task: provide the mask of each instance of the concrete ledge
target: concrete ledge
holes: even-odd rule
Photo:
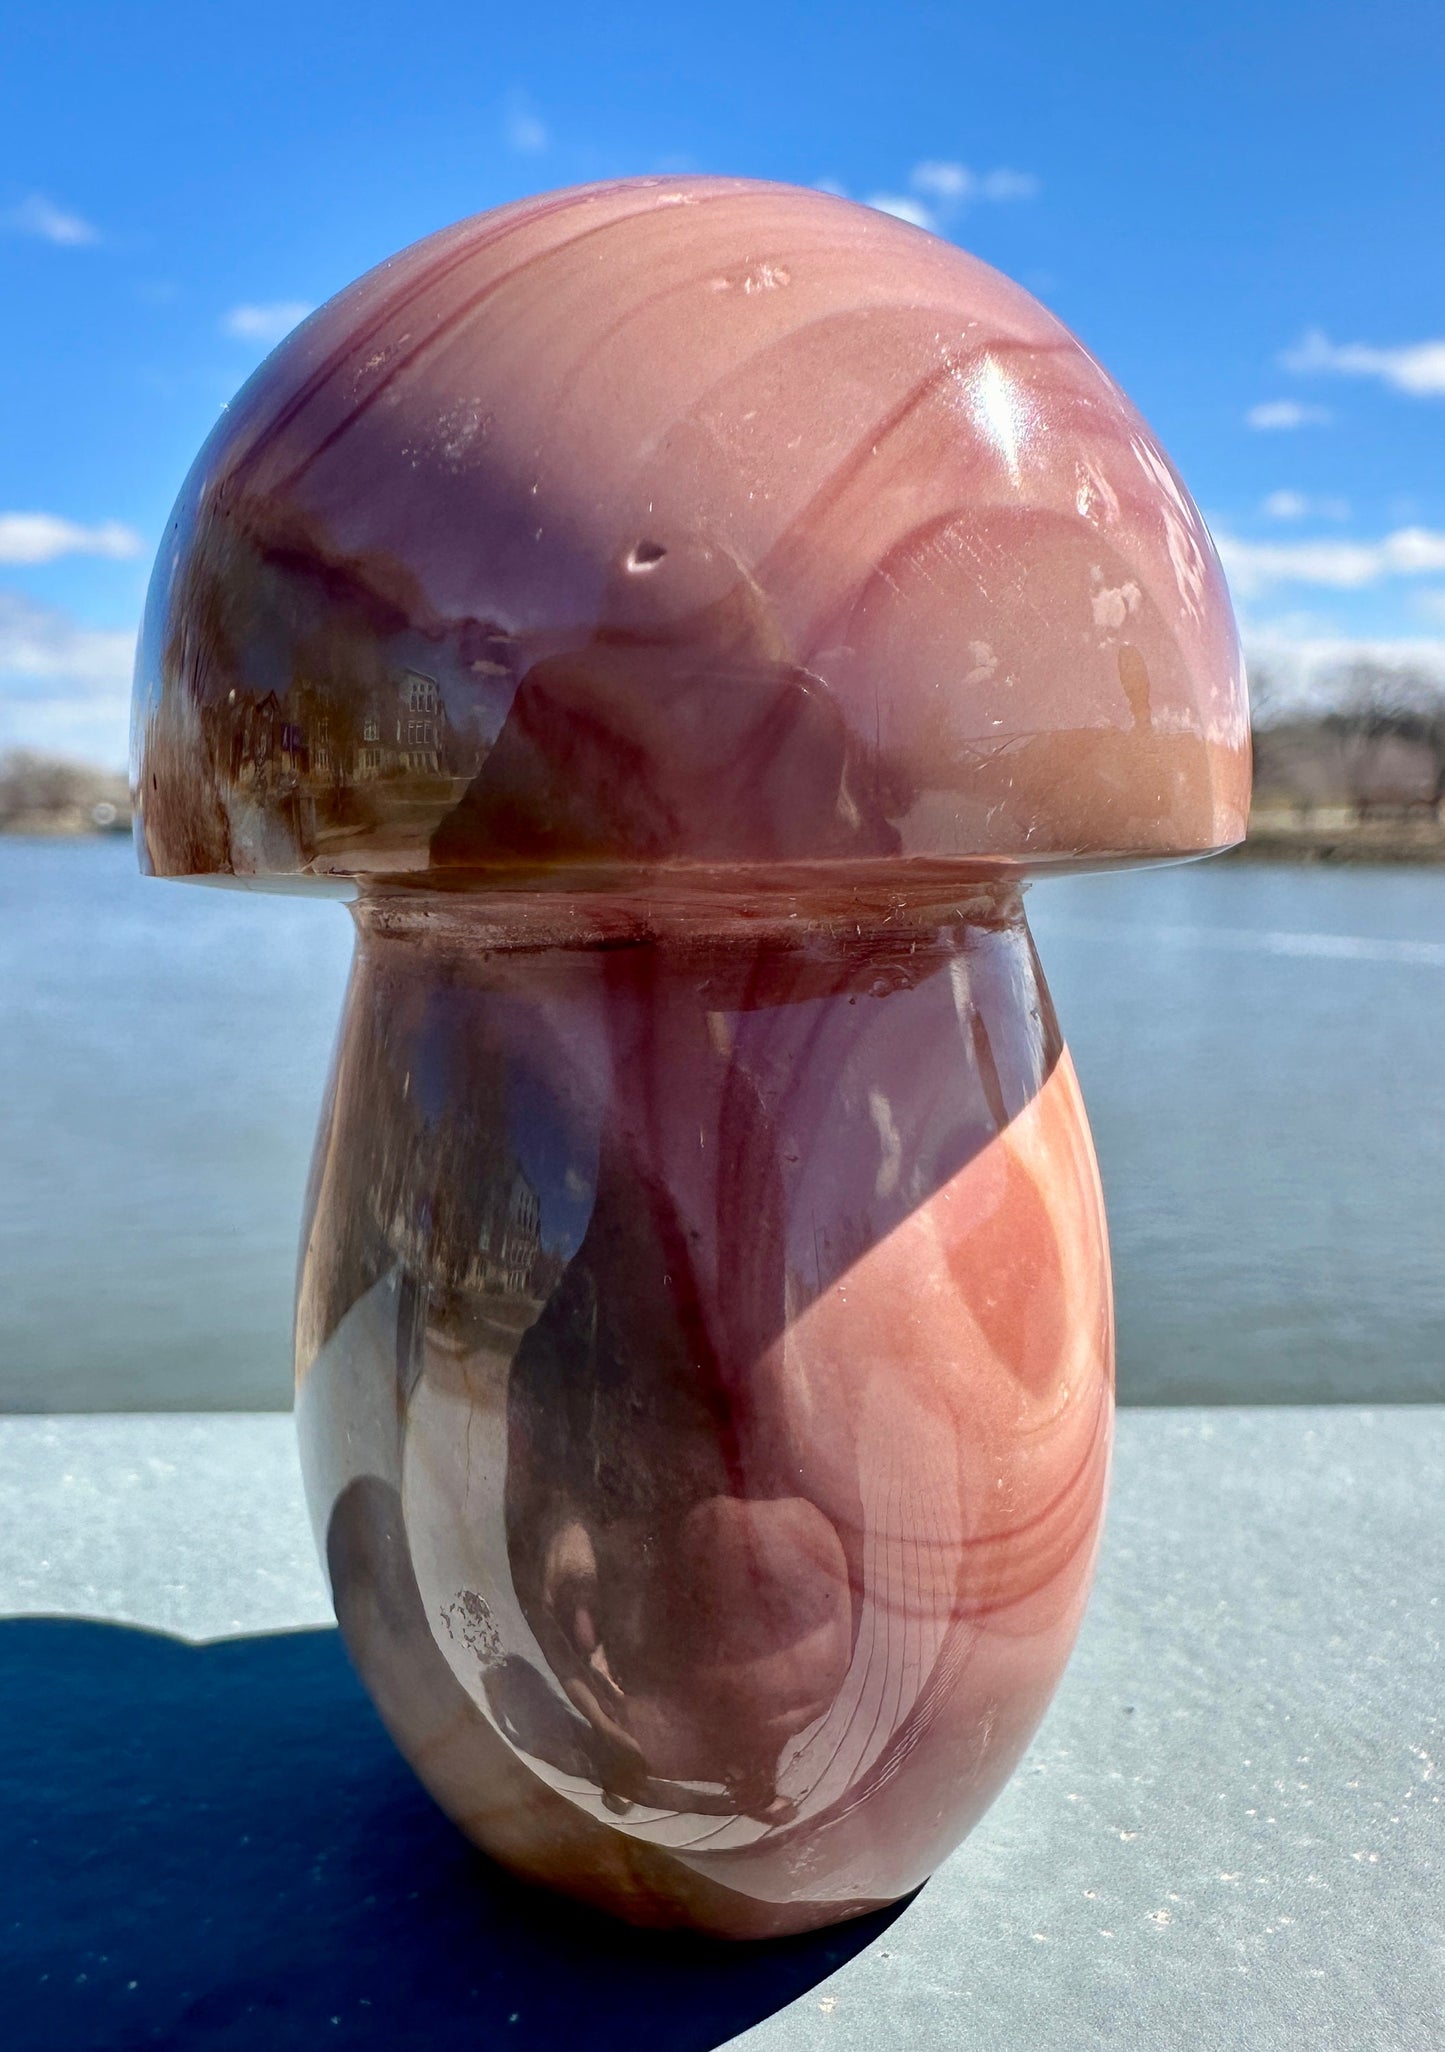
[[[0,1417],[0,1500],[24,1510],[0,1524],[0,1616],[70,1615],[139,1625],[196,1642],[335,1622],[304,1505],[293,1421],[289,1414],[196,1413]]]
[[[117,1620],[216,1645],[188,1648],[113,1626],[0,1623],[0,1712],[9,1846],[0,1892],[9,2047],[146,2042],[189,2045],[531,2046],[822,2048],[1180,2048],[1425,2047],[1445,2041],[1445,1692],[1441,1584],[1445,1408],[1125,1412],[1100,1580],[1075,1660],[1026,1764],[974,1836],[900,1914],[786,1946],[724,1952],[633,1937],[518,1890],[467,1854],[392,1756],[327,1632],[258,1637],[327,1613],[302,1506],[288,1419],[214,1416],[0,1419],[0,1488],[12,1510],[0,1539],[0,1614]]]

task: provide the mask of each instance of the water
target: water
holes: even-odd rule
[[[1057,883],[1031,893],[1031,919],[1095,1127],[1114,1249],[1122,1397],[1143,1402],[1445,1399],[1445,872],[1215,864]]]
[[[0,841],[0,1407],[15,1409],[254,1407],[288,1402],[288,1326],[301,1196],[350,946],[350,921],[340,905],[143,881],[127,839],[78,842]]]
[[[1029,910],[1094,1121],[1110,1212],[1119,1311],[1121,1396],[1139,1402],[1445,1399],[1445,879],[1439,871],[1299,869],[1218,864],[1037,886]],[[296,1235],[310,1145],[350,950],[350,920],[338,905],[141,881],[125,841],[0,844],[0,1409],[265,1407],[289,1402],[289,1317]]]

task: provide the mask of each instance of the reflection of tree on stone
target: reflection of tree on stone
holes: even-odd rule
[[[535,1314],[562,1274],[564,1257],[542,1240],[542,1200],[519,1159],[508,1119],[507,1056],[478,1020],[479,992],[443,986],[427,993],[406,1034],[368,1037],[339,1068],[340,1117],[355,1119],[359,1145],[346,1170],[356,1213],[370,1221],[365,1279],[355,1278],[347,1287],[361,1289],[398,1264],[424,1299],[423,1323],[467,1327],[476,1320],[498,1320],[512,1335]]]
[[[253,700],[229,693],[225,720],[215,722],[230,781],[243,794],[273,801],[293,790],[319,806],[318,823],[346,816],[347,789],[383,780],[445,778],[448,796],[454,779],[466,774],[476,754],[457,763],[459,748],[435,679],[408,667],[396,674],[380,677],[342,701],[328,680],[309,674],[299,676],[280,694],[274,689]]]
[[[492,622],[435,616],[409,577],[392,563],[329,557],[318,535],[266,534],[263,519],[242,506],[209,520],[184,572],[188,588],[176,611],[190,622],[189,640],[162,651],[162,689],[150,723],[158,745],[197,718],[215,795],[241,869],[273,860],[274,822],[304,860],[378,829],[383,810],[400,848],[421,847],[483,762],[511,687],[513,638]],[[153,833],[193,841],[196,823],[154,818]],[[258,821],[269,837],[266,849],[252,848],[245,838]]]
[[[384,1236],[403,1266],[425,1284],[439,1310],[452,1298],[478,1306],[511,1300],[535,1309],[540,1300],[536,1293],[543,1280],[539,1199],[511,1150],[504,1119],[496,1117],[502,1082],[499,1063],[495,1074],[478,1078],[480,1088],[453,1108],[453,1116],[433,1124],[421,1118],[392,1158],[428,1164],[422,1176],[400,1174],[387,1196],[377,1193],[376,1212]]]

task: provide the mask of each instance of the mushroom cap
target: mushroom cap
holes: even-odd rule
[[[1028,293],[964,252],[886,214],[814,191],[722,178],[647,178],[541,195],[456,224],[373,270],[309,318],[257,372],[208,440],[181,494],[155,568],[138,662],[135,729],[142,863],[156,873],[295,882],[361,878],[429,888],[578,890],[783,877],[908,888],[1204,854],[1243,838],[1249,787],[1248,713],[1236,633],[1222,571],[1202,520],[1148,428],[1087,350]]]

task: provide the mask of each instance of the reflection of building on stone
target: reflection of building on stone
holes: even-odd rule
[[[486,618],[436,615],[384,563],[338,555],[321,530],[298,514],[273,532],[257,507],[247,505],[191,554],[161,653],[160,689],[144,716],[153,779],[147,811],[147,844],[193,871],[208,864],[232,873],[281,872],[319,860],[328,868],[365,846],[377,867],[415,868],[426,856],[433,833],[457,806],[489,753],[525,664],[521,645],[508,627]],[[207,776],[181,771],[199,746]]]
[[[530,1293],[535,1263],[541,1247],[539,1196],[525,1173],[518,1166],[513,1172],[509,1189],[500,1181],[495,1188],[482,1225],[478,1278],[481,1287],[512,1296]]]
[[[541,1243],[541,1203],[535,1187],[513,1157],[500,1162],[471,1206],[442,1208],[417,1199],[419,1192],[406,1191],[391,1213],[386,1236],[404,1267],[444,1294],[480,1300],[503,1298],[540,1304],[555,1285],[564,1263]]]
[[[443,717],[435,681],[409,671],[398,695],[404,699],[406,717],[399,715],[397,721],[398,749],[402,747],[404,727],[407,768],[412,770],[435,774],[440,770],[439,738]]]
[[[476,762],[454,763],[446,707],[435,679],[411,669],[361,695],[361,718],[348,720],[350,735],[335,732],[335,710],[320,687],[302,678],[281,699],[273,690],[254,700],[237,704],[234,693],[227,707],[230,782],[237,788],[262,793],[291,782],[298,791],[316,792],[334,785],[398,777],[470,776]]]
[[[367,697],[360,728],[360,744],[355,753],[353,780],[364,783],[395,775],[441,775],[450,769],[446,709],[435,679],[409,669],[389,688],[373,690]]]

